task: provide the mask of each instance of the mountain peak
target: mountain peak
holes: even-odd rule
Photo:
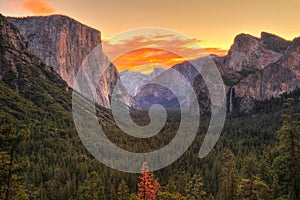
[[[49,16],[43,16],[19,18],[8,18],[8,22],[16,26],[27,42],[30,50],[33,54],[39,57],[45,63],[53,68],[67,83],[70,87],[74,87],[76,75],[80,69],[84,60],[90,53],[95,48],[101,43],[101,32],[83,24],[69,17],[62,15],[51,15]],[[112,94],[113,88],[119,78],[119,74],[114,65],[112,65],[108,59],[99,48],[100,51],[97,60],[104,65],[110,66],[105,71],[99,82],[99,90],[97,90],[97,97],[95,100],[98,104],[108,108],[110,108],[109,95]]]
[[[50,91],[53,87],[49,88],[46,86],[53,85],[59,86],[61,91],[62,90],[67,87],[66,83],[48,66],[43,63],[39,58],[32,54],[27,46],[25,39],[14,25],[8,22],[5,17],[0,14],[0,80],[12,89],[19,93],[24,95],[28,97],[37,91],[42,92],[41,88],[48,90],[48,94],[52,93]]]
[[[242,34],[239,34],[235,37],[233,46],[235,44],[236,44],[253,42],[259,41],[259,38],[256,37],[249,34],[244,33],[240,33]]]
[[[240,34],[235,37],[234,42],[229,51],[228,56],[226,60],[226,65],[230,68],[239,71],[251,69],[262,69],[269,64],[275,62],[280,58],[287,47],[290,43],[274,35],[263,32],[262,35],[262,39],[256,37],[248,34],[243,34],[245,33]]]
[[[18,28],[20,32],[25,38],[29,45],[31,52],[40,58],[48,65],[54,68],[56,72],[60,74],[63,79],[67,82],[69,86],[73,87],[75,76],[84,59],[93,48],[100,44],[101,40],[99,31],[82,24],[66,16],[58,15],[51,15],[49,16],[39,16],[19,18],[13,18],[9,17],[8,21]]]
[[[156,67],[158,68],[154,68],[151,74],[158,73],[160,73],[166,70],[160,67]]]
[[[249,34],[241,33],[235,37],[234,42],[229,51],[229,54],[235,52],[246,52],[254,46],[257,46],[259,42],[259,38],[253,36]]]
[[[275,34],[263,31],[261,33],[261,39],[265,38],[266,37],[274,37],[279,38],[279,36],[275,35]]]
[[[73,18],[66,15],[58,14],[52,14],[54,15],[36,16],[18,17],[14,17],[8,16],[6,17],[9,22],[14,21],[12,22],[18,21],[22,21],[20,20],[27,21],[33,21],[37,23],[46,23],[49,25],[51,22],[53,25],[53,22],[58,23],[62,26],[58,26],[58,28],[62,28],[70,23],[73,23],[93,30],[99,33],[100,35],[100,31],[96,29],[86,25],[80,22]]]
[[[261,43],[264,44],[267,49],[270,49],[276,52],[283,53],[288,47],[291,43],[291,42],[284,39],[274,34],[269,33],[265,32],[262,32],[261,35]]]
[[[4,16],[0,14],[0,46],[1,48],[8,47],[12,47],[17,50],[21,51],[28,50],[28,46],[23,37],[19,32],[16,27],[11,24],[9,24]]]

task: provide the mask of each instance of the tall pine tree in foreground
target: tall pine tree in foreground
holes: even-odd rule
[[[290,114],[282,114],[283,121],[283,125],[277,133],[278,143],[276,149],[275,149],[278,155],[274,161],[274,165],[277,170],[277,173],[279,178],[281,189],[280,187],[281,194],[279,195],[283,198],[291,200],[300,200],[300,139],[300,113],[292,113]],[[284,103],[288,107],[292,105],[295,99],[290,98]]]
[[[139,177],[140,181],[138,184],[138,195],[140,199],[145,200],[155,200],[157,197],[158,192],[161,190],[161,186],[160,185],[154,177],[153,173],[149,172],[149,169],[146,162],[144,162],[142,168],[141,172],[141,176]]]
[[[0,179],[0,198],[5,200],[16,199],[29,199],[28,195],[25,190],[24,184],[24,180],[20,176],[24,171],[24,163],[15,163],[15,152],[20,144],[28,138],[28,133],[24,130],[19,131],[12,125],[2,125],[0,128],[0,170],[1,174]]]
[[[235,157],[232,151],[228,149],[225,149],[222,156],[221,164],[220,179],[219,177],[220,183],[219,194],[218,199],[227,200],[233,200],[237,199],[237,195],[238,175],[238,170],[237,172]]]
[[[105,197],[103,184],[97,172],[93,171],[94,172],[89,173],[87,177],[83,183],[79,186],[79,190],[78,195],[80,200],[105,200]]]
[[[118,200],[126,200],[130,199],[130,196],[129,189],[125,181],[123,180],[122,180],[118,188],[118,193],[117,191],[118,196]]]
[[[190,181],[187,185],[187,198],[193,200],[201,200],[205,199],[206,193],[204,190],[204,184],[202,178],[199,174],[194,174]]]
[[[241,173],[241,178],[238,189],[239,198],[246,200],[266,200],[270,199],[270,190],[268,185],[262,180],[260,178],[258,175],[259,168],[259,164],[254,154],[251,153],[243,159]]]

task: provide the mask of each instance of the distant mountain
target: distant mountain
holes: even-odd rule
[[[0,59],[0,78],[1,84],[4,84],[29,101],[34,101],[35,104],[44,108],[48,106],[61,107],[59,108],[69,112],[70,108],[66,101],[64,94],[69,90],[68,86],[52,68],[45,64],[37,57],[31,53],[23,36],[19,32],[17,28],[7,23],[6,19],[0,14],[0,51],[1,55]]]
[[[174,66],[170,69],[163,72],[158,76],[156,76],[153,80],[156,84],[151,83],[147,84],[140,88],[138,93],[134,98],[138,105],[142,108],[149,108],[153,104],[160,104],[167,108],[175,109],[180,107],[178,106],[187,107],[189,104],[189,98],[188,94],[190,94],[193,85],[194,79],[199,73],[192,65],[190,62],[184,62]],[[203,58],[192,62],[203,62]]]
[[[0,198],[4,200],[4,194],[7,187],[8,171],[13,169],[13,173],[11,181],[12,185],[11,199],[26,199],[30,198],[55,199],[67,199],[76,194],[77,186],[71,189],[66,182],[83,182],[85,175],[77,172],[82,171],[82,164],[84,163],[88,171],[94,170],[93,166],[100,170],[99,163],[93,160],[86,150],[77,134],[72,113],[72,90],[53,68],[47,65],[30,51],[24,37],[23,37],[15,26],[7,22],[6,18],[0,14],[0,106],[1,148],[1,174],[0,183],[1,189]],[[108,126],[114,123],[111,112],[103,107],[97,107],[97,113],[99,117],[99,124]],[[29,138],[17,147],[15,141],[22,129],[29,134]],[[7,162],[10,157],[6,153],[8,144],[13,147],[13,163],[12,168],[9,168]],[[2,130],[7,126],[13,126],[16,130],[15,136],[13,140],[5,137],[10,134]],[[28,192],[19,195],[20,185],[25,185],[25,181]],[[54,192],[59,188],[62,192]],[[66,176],[62,177],[63,171]]]
[[[274,35],[269,34],[264,32],[261,34],[261,38],[257,38],[253,36],[246,34],[241,34],[235,37],[234,43],[231,47],[227,56],[226,57],[226,61],[225,65],[237,71],[240,71],[246,69],[262,69],[269,64],[277,61],[281,57],[284,52],[284,48],[288,48],[289,42],[282,39]],[[283,49],[276,50],[277,41],[279,43],[278,46],[283,42],[285,43]]]
[[[300,66],[299,59],[300,55],[299,50],[299,39],[290,42],[270,33],[262,32],[261,39],[247,34],[241,34],[236,36],[227,56],[221,57],[214,55],[209,56],[214,61],[222,76],[227,92],[227,109],[229,112],[235,109],[246,111],[250,110],[253,106],[255,101],[260,101],[268,99],[272,97],[278,97],[282,94],[291,92],[300,87],[300,81],[299,72]],[[153,104],[160,104],[170,108],[178,107],[178,97],[183,103],[184,108],[196,99],[190,99],[190,93],[187,82],[192,86],[198,97],[197,101],[201,101],[200,106],[202,111],[206,111],[209,104],[210,96],[203,80],[194,68],[189,62],[185,62],[172,67],[173,70],[167,70],[156,78],[160,80],[175,89],[180,95],[176,97],[171,91],[155,84],[147,84],[141,88],[135,97],[135,99],[139,106],[147,109]],[[204,66],[208,60],[201,58],[192,61]],[[175,71],[180,73],[186,80],[179,80],[179,76],[174,76]]]
[[[240,34],[235,37],[234,42],[226,56],[220,57],[213,55],[209,56],[215,63],[221,74],[226,87],[227,99],[227,108],[228,112],[238,109],[246,111],[252,108],[255,101],[260,101],[281,95],[282,93],[294,91],[299,85],[299,66],[298,59],[299,53],[297,44],[299,39],[288,41],[273,34],[262,32],[260,38],[245,34]],[[110,99],[117,81],[121,79],[125,88],[134,99],[123,92],[115,96],[122,97],[121,101],[127,105],[137,109],[148,108],[154,104],[161,104],[168,108],[188,107],[196,99],[191,99],[190,93],[193,89],[203,102],[201,103],[204,107],[209,105],[209,95],[201,77],[189,62],[178,64],[169,69],[164,71],[156,69],[152,74],[147,75],[136,72],[128,71],[121,73],[121,78],[115,67],[101,51],[97,59],[100,65],[107,65],[107,70],[100,72],[104,74],[98,81],[96,103],[110,109]],[[72,87],[77,73],[82,63],[90,51],[101,43],[100,32],[65,16],[55,15],[43,17],[9,18],[9,22],[17,27],[28,43],[29,50],[42,59],[43,62],[50,66]],[[207,59],[201,58],[193,61],[204,65]],[[166,86],[150,83],[151,79],[155,82],[159,82]],[[95,78],[99,74],[95,73]]]
[[[298,47],[299,39],[296,38],[294,41],[287,41],[275,35],[263,32],[262,31],[261,38],[257,38],[250,35],[242,34],[236,36],[235,41],[230,50],[228,55],[220,58],[213,58],[222,75],[227,89],[227,109],[229,112],[235,109],[243,111],[248,111],[252,109],[256,101],[261,101],[269,99],[273,97],[278,97],[284,93],[289,93],[300,87],[300,81],[299,72],[300,68],[299,57],[300,56]],[[203,94],[207,93],[207,89],[201,77],[197,77],[194,85],[194,89],[198,94],[198,100],[205,98],[203,105],[208,105],[209,95],[207,99]]]
[[[59,15],[53,15],[51,16],[25,17],[26,18],[8,18],[9,22],[15,25],[28,43],[30,51],[37,56],[42,59],[42,61],[53,68],[67,83],[70,87],[74,86],[75,77],[82,63],[86,57],[95,47],[101,43],[101,32],[80,23],[68,17]],[[98,83],[96,102],[100,105],[104,106],[108,108],[110,107],[109,97],[112,93],[114,87],[119,79],[119,73],[115,67],[101,51],[98,59],[102,65],[108,66],[106,70],[102,72],[104,74]]]
[[[139,91],[139,87],[140,88],[151,81],[154,78],[160,74],[165,70],[161,68],[154,68],[152,73],[148,74],[145,74],[138,72],[127,70],[120,73],[120,77],[122,82],[124,86],[131,96],[135,96]]]
[[[276,97],[284,93],[289,93],[295,90],[300,87],[300,38],[296,38],[289,46],[285,52],[280,58],[279,60],[266,66],[265,68],[261,70],[251,74],[243,79],[240,83],[234,86],[236,98],[241,99],[240,106],[240,110],[247,110],[251,108],[255,100],[259,100],[260,101]]]

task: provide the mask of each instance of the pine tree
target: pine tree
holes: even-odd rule
[[[269,193],[269,189],[268,185],[264,182],[258,177],[253,175],[251,179],[241,179],[241,182],[238,189],[239,197],[244,200],[266,200],[270,199]]]
[[[183,172],[182,170],[179,174],[178,178],[175,181],[176,188],[178,193],[183,194],[181,195],[186,195],[186,188],[189,181],[189,176],[188,174]]]
[[[109,194],[109,198],[112,200],[113,200],[117,199],[117,195],[114,185],[112,184],[110,188]]]
[[[130,195],[130,200],[140,200],[140,199],[137,194],[134,194],[134,193]]]
[[[238,177],[237,170],[236,166],[235,157],[232,151],[228,149],[225,149],[225,150],[222,157],[222,162],[220,174],[220,184],[219,195],[220,199],[225,200],[233,200],[237,199],[237,195]]]
[[[159,191],[161,190],[160,184],[155,180],[153,173],[149,172],[149,170],[146,162],[144,162],[142,168],[141,172],[141,176],[139,177],[140,181],[138,184],[138,196],[143,200],[155,200]]]
[[[201,175],[195,174],[191,179],[187,186],[187,198],[193,200],[201,200],[205,198],[206,193],[203,188],[204,187],[204,183],[203,183]]]
[[[166,187],[166,191],[170,193],[171,193],[171,194],[176,192],[176,186],[173,180],[174,179],[170,179],[168,182],[167,186]]]
[[[78,190],[79,195],[78,195],[80,200],[104,200],[105,198],[104,189],[103,184],[97,172],[93,171],[94,172],[89,173],[86,179],[79,187],[79,192]]]
[[[244,158],[242,164],[241,175],[243,178],[241,179],[238,192],[239,192],[239,197],[246,200],[261,200],[266,199],[266,200],[270,198],[269,196],[270,190],[268,185],[262,180],[257,176],[259,169],[259,165],[256,158],[254,154],[250,153],[249,155]]]
[[[158,197],[159,200],[182,200],[186,199],[186,198],[182,196],[182,195],[178,193],[172,194],[168,192],[159,192]]]
[[[118,188],[118,193],[117,191],[118,199],[121,200],[128,200],[130,197],[129,189],[125,181],[123,180],[122,180]]]
[[[220,177],[221,169],[221,162],[219,158],[217,156],[217,158],[213,164],[211,182],[213,187],[210,189],[212,189],[212,193],[215,198],[215,199],[219,199],[220,183],[220,179],[221,175]]]
[[[24,167],[23,163],[15,163],[15,152],[19,145],[28,138],[28,133],[22,130],[18,132],[13,125],[2,125],[0,128],[0,160],[1,158],[0,171],[1,175],[0,180],[0,189],[1,195],[3,194],[5,195],[0,197],[6,200],[9,200],[13,198],[17,198],[21,197],[26,200],[28,197],[25,190],[23,184],[22,186],[23,179],[19,176],[26,166]]]
[[[276,166],[281,188],[282,193],[283,197],[292,200],[300,199],[300,183],[299,185],[300,179],[300,118],[299,120],[300,113],[296,113],[292,114],[282,114],[283,121],[283,125],[277,133],[277,137],[279,141],[276,150],[278,154],[274,162],[274,166]],[[294,99],[287,99],[284,105],[289,106],[293,103]]]

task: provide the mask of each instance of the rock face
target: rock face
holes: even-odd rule
[[[254,107],[255,101],[262,101],[273,97],[277,97],[286,92],[288,93],[300,87],[300,74],[299,70],[300,66],[300,39],[297,38],[293,41],[287,41],[275,35],[263,32],[260,39],[246,34],[241,34],[237,36],[227,56],[221,57],[210,55],[219,70],[226,86],[227,111],[230,112],[236,109],[247,111]],[[192,85],[197,97],[202,112],[207,112],[210,104],[210,97],[205,82],[201,77],[189,63],[187,62],[172,67],[173,71],[168,69],[155,79],[166,83],[176,90],[179,95],[176,97],[170,90],[154,84],[147,84],[140,89],[135,98],[141,107],[148,107],[155,103],[161,104],[168,108],[174,108],[173,103],[178,107],[178,100],[184,99],[184,104],[179,106],[187,106],[196,99],[190,99],[187,94],[191,93],[187,86]],[[181,80],[174,74],[174,70],[182,75],[186,80]],[[198,59],[193,62],[200,62],[206,59]]]
[[[164,69],[160,68],[154,68],[153,72],[149,74],[143,74],[143,73],[126,70],[126,71],[120,73],[120,78],[122,82],[122,83],[128,92],[131,96],[136,96],[138,93],[140,88],[148,83],[154,78],[156,77],[164,71],[165,71]]]
[[[53,67],[56,72],[67,82],[70,87],[74,87],[74,81],[77,73],[82,63],[91,50],[101,43],[101,35],[99,31],[82,24],[68,17],[59,15],[51,15],[53,16],[37,17],[15,18],[8,18],[9,22],[15,25],[28,42],[28,46],[32,53],[38,56],[44,62],[48,65]],[[99,82],[97,92],[97,97],[96,99],[97,103],[108,108],[110,107],[109,96],[112,93],[113,87],[119,79],[119,74],[114,65],[109,65],[104,75]],[[103,60],[104,63],[108,62],[106,57],[103,55],[99,55],[99,58]]]
[[[275,39],[263,32],[261,39],[245,34],[241,34],[236,37],[233,44],[230,49],[226,61],[226,65],[231,68],[237,71],[242,71],[242,70],[251,68],[256,69],[262,69],[269,64],[277,61],[282,55],[282,51],[275,51],[276,47],[272,48],[265,44],[270,44],[277,39]]]
[[[160,104],[167,108],[174,109],[181,107],[185,107],[189,106],[190,102],[190,95],[195,77],[200,73],[196,70],[190,62],[182,62],[184,63],[178,64],[156,76],[152,81],[157,83],[149,83],[139,88],[139,90],[137,94],[134,98],[138,105],[142,108],[148,108],[155,104]],[[192,62],[201,62],[199,58],[199,60]]]
[[[59,105],[59,109],[66,109],[69,111],[67,103],[64,98],[64,94],[67,94],[66,89],[68,86],[52,68],[46,65],[37,57],[31,53],[23,36],[21,35],[16,27],[8,23],[5,17],[0,14],[0,80],[1,84],[4,84],[14,90],[21,96],[32,102],[36,106],[44,108],[50,106],[55,106]]]
[[[227,110],[231,111],[237,108],[246,111],[252,108],[256,100],[261,101],[273,97],[277,97],[283,93],[292,91],[300,86],[300,55],[299,38],[291,42],[272,34],[263,32],[259,38],[246,34],[241,34],[236,37],[229,51],[228,55],[223,57],[211,56],[223,77],[227,92]],[[50,66],[67,82],[70,87],[74,86],[75,77],[83,62],[90,51],[101,44],[100,32],[65,16],[55,15],[44,17],[10,18],[7,20],[18,28],[10,26],[9,36],[4,34],[0,37],[8,37],[4,41],[2,46],[13,46],[21,51],[27,48],[28,55],[32,53],[40,57],[43,62]],[[168,108],[187,107],[194,99],[190,99],[191,88],[195,91],[198,99],[202,99],[203,112],[209,104],[209,94],[205,96],[207,90],[201,77],[189,62],[184,62],[173,67],[169,70],[162,72],[158,70],[150,76],[129,72],[123,73],[122,77],[126,90],[135,98],[131,99],[127,94],[122,93],[117,95],[123,97],[120,101],[126,104],[130,104],[135,108],[147,108],[156,103],[161,104]],[[88,78],[98,80],[96,102],[101,105],[110,108],[110,98],[114,88],[120,76],[114,65],[109,61],[100,48],[97,59],[98,64],[107,66],[106,70],[99,71],[103,76],[92,76]],[[0,73],[0,80],[8,73],[19,73],[16,66],[9,72],[4,67]],[[161,86],[149,82],[151,76],[155,77],[152,81],[162,83],[168,87]],[[12,80],[11,85],[15,85],[16,90],[20,89],[18,84]],[[5,63],[12,59],[7,54]],[[4,23],[2,31],[9,28]],[[203,59],[198,59],[192,62],[203,62]],[[24,42],[23,35],[28,44]],[[137,85],[138,81],[143,86]],[[171,91],[175,91],[176,95]]]
[[[226,86],[227,111],[230,112],[233,110],[238,109],[244,111],[249,111],[254,105],[256,101],[262,101],[273,97],[277,97],[286,92],[288,93],[300,87],[300,79],[299,72],[300,64],[299,60],[300,56],[299,51],[299,38],[291,42],[283,39],[275,35],[263,32],[260,39],[249,35],[241,34],[236,37],[234,43],[231,48],[228,55],[223,57],[215,57],[213,58],[219,70],[223,77],[224,82]],[[194,85],[194,89],[197,93],[199,103],[202,98],[202,104],[208,105],[209,95],[205,95],[207,92],[205,84],[201,78],[197,76]]]
[[[277,97],[282,94],[286,92],[288,93],[300,87],[300,38],[296,38],[288,48],[283,56],[276,62],[272,63],[267,66],[262,70],[250,75],[241,81],[239,84],[235,86],[236,96],[242,98],[241,105],[241,110],[249,110],[253,104],[253,100],[257,100],[261,101],[273,97]]]
[[[290,46],[291,42],[284,39],[273,34],[268,33],[266,32],[262,32],[261,35],[261,42],[266,48],[283,54],[287,49]]]

